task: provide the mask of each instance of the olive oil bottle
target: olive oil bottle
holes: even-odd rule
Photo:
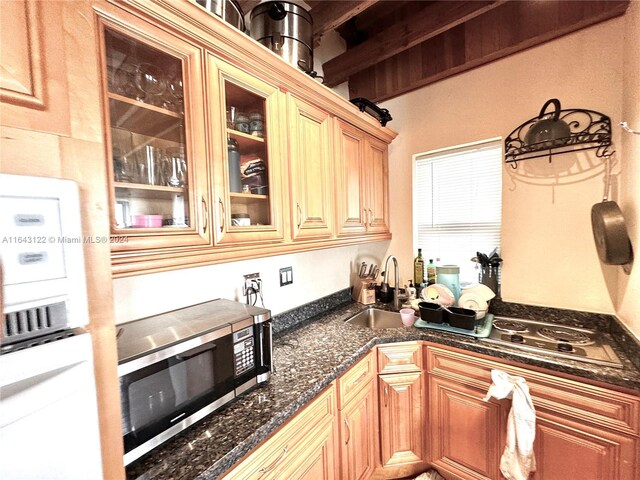
[[[414,261],[414,284],[417,285],[424,283],[424,260],[421,253],[421,247],[418,250],[418,255]]]

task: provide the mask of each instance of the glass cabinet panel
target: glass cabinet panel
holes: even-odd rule
[[[107,90],[115,207],[115,229],[153,228],[174,229],[186,228],[192,225],[189,188],[192,179],[191,164],[185,138],[184,97],[183,82],[184,76],[182,60],[112,30],[105,29]]]
[[[264,97],[242,88],[229,80],[224,79],[224,97],[226,112],[228,183],[228,191],[230,210],[230,221],[229,230],[240,229],[244,227],[268,226],[273,222],[271,210],[269,178],[268,126],[266,119],[266,101]]]

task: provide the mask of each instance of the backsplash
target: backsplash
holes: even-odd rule
[[[609,333],[609,328],[611,321],[615,319],[612,315],[566,309],[560,308],[530,305],[517,303],[505,302],[496,298],[490,302],[490,312],[498,315],[526,319],[542,321],[550,323],[557,323],[569,326],[596,329]]]
[[[273,332],[277,334],[295,327],[309,320],[318,315],[325,314],[335,308],[351,301],[351,288],[347,288],[300,306],[273,317]]]
[[[264,305],[275,316],[350,287],[355,279],[357,267],[361,262],[381,264],[388,246],[388,242],[377,242],[369,244],[341,247],[308,252],[253,259],[194,268],[121,278],[113,280],[115,317],[118,324],[178,309],[219,298],[245,302],[242,290],[245,274],[259,273],[262,279]],[[279,268],[293,267],[293,284],[280,287]],[[262,306],[258,298],[257,305]]]

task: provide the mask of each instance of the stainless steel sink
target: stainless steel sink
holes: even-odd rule
[[[400,314],[396,312],[392,312],[374,308],[369,308],[361,312],[346,320],[345,322],[353,325],[375,329],[394,328],[403,327]]]

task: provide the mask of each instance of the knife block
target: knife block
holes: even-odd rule
[[[355,284],[353,288],[352,295],[353,300],[359,303],[367,305],[374,304],[375,302],[375,289],[368,286],[373,284],[372,279],[358,279]]]

